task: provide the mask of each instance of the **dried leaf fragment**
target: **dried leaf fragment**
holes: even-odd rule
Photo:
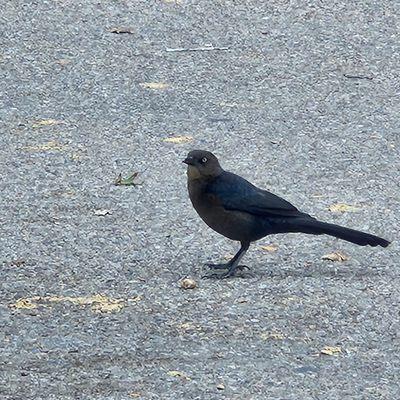
[[[191,378],[187,376],[187,375],[182,372],[174,370],[170,371],[168,371],[168,375],[172,377],[176,377],[184,379],[189,381]]]
[[[335,355],[339,355],[337,354],[342,353],[341,347],[331,346],[326,346],[322,349],[321,349],[320,353],[326,355],[331,355],[329,356]]]
[[[40,145],[30,146],[24,147],[23,150],[30,151],[61,151],[66,147],[55,141],[50,141],[48,142]]]
[[[103,216],[112,214],[111,210],[103,209],[98,209],[100,210],[96,210],[95,209],[94,214],[98,216]]]
[[[126,178],[123,178],[121,172],[118,176],[114,184],[117,186],[136,186],[141,184],[139,183],[134,182],[134,181],[137,177],[139,173],[137,172],[135,172]]]
[[[136,303],[142,300],[142,296],[136,296],[132,298],[128,298],[127,301],[129,302]]]
[[[22,259],[14,259],[9,262],[9,265],[12,266],[19,267],[25,264],[26,264],[26,260]]]
[[[147,89],[160,90],[168,88],[170,85],[166,83],[160,82],[143,82],[145,83],[140,83],[140,86]]]
[[[35,296],[30,298],[20,299],[14,304],[10,306],[21,309],[30,309],[37,308],[37,304],[54,303],[64,303],[68,302],[78,306],[91,306],[92,311],[95,312],[108,313],[121,311],[125,304],[125,300],[108,297],[100,294],[98,294],[91,296],[79,296],[75,297],[69,296],[48,296],[44,297],[40,296]]]
[[[238,104],[234,102],[228,103],[230,102],[220,102],[219,105],[223,107],[225,106],[226,107],[234,107],[238,106]]]
[[[43,119],[45,120],[40,120],[33,124],[32,127],[35,128],[40,128],[42,127],[55,125],[62,124],[63,122],[63,121],[52,119]]]
[[[269,245],[260,246],[260,249],[266,251],[270,252],[274,252],[277,251],[278,247],[277,245],[273,244]]]
[[[118,301],[112,301],[114,302],[108,301],[104,301],[106,302],[97,302],[92,305],[92,311],[100,313],[108,313],[117,312],[121,311],[123,307],[124,307],[122,303]]]
[[[188,322],[180,324],[176,325],[177,329],[186,331],[191,330],[197,329],[196,328],[192,323]]]
[[[244,298],[238,298],[236,302],[240,304],[248,303],[249,301],[248,299]]]
[[[76,161],[76,162],[81,160],[81,154],[76,152],[75,153],[71,153],[70,158],[72,161]]]
[[[179,136],[171,137],[163,139],[164,142],[172,143],[176,144],[187,143],[192,141],[193,139],[193,137],[183,135],[185,136]]]
[[[330,206],[328,207],[329,211],[334,212],[356,212],[360,210],[360,207],[355,207],[357,206],[350,205],[343,203],[338,203]]]
[[[129,27],[114,27],[109,30],[110,33],[121,34],[133,34],[134,32],[135,31],[131,28]]]
[[[11,307],[18,309],[32,309],[37,308],[37,305],[28,298],[21,298],[17,300],[16,303],[12,304],[11,303]]]
[[[323,258],[321,259],[325,260],[341,262],[345,261],[349,259],[349,257],[339,252],[334,252],[332,253],[327,254],[321,257]]]
[[[260,338],[263,340],[282,340],[284,339],[284,335],[280,333],[276,332],[265,332],[260,334]]]
[[[71,63],[72,61],[68,59],[59,59],[55,61],[55,63],[61,65],[61,66],[65,66]]]

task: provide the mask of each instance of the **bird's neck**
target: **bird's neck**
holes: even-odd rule
[[[199,173],[198,169],[193,166],[189,165],[187,169],[187,173],[188,179],[189,181],[194,180],[201,180],[205,182],[208,182],[214,179],[220,175],[221,175],[223,171],[221,167],[220,169],[214,171],[211,175],[204,175]]]
[[[187,172],[188,179],[189,181],[193,180],[197,180],[202,178],[201,174],[199,173],[198,169],[191,165],[188,165]]]

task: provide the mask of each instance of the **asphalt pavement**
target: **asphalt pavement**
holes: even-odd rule
[[[400,398],[400,281],[398,236],[400,221],[400,80],[399,1],[297,1],[76,0],[14,1],[0,2],[0,398],[10,400],[64,399],[119,400],[133,399],[326,400],[392,400]],[[359,247],[333,238],[294,234],[270,236],[252,245],[243,261],[252,269],[228,280],[203,279],[206,262],[217,262],[236,252],[239,246],[210,230],[195,213],[187,196],[184,160],[187,151],[197,148],[214,151],[224,167],[291,201],[297,207],[321,219],[377,234],[394,242],[386,249]],[[137,172],[133,185],[115,185],[118,175],[127,178]],[[195,289],[181,289],[181,280],[187,276],[196,281]],[[337,252],[345,256],[341,261],[323,260],[324,255]]]

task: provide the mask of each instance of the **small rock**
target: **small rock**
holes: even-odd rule
[[[215,387],[219,390],[224,390],[225,388],[224,384],[222,383],[219,384]]]
[[[181,288],[186,289],[193,289],[197,287],[197,285],[196,281],[190,278],[185,278],[181,280],[180,283]]]

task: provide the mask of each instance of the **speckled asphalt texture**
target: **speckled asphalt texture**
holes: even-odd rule
[[[399,168],[400,45],[397,27],[400,23],[399,1],[236,1],[52,0],[44,1],[13,0],[0,2],[0,209],[0,399],[269,399],[273,400],[400,399],[400,371]],[[220,158],[223,166],[291,201],[301,209],[322,219],[371,232],[394,241],[388,248],[362,248],[333,238],[291,234],[266,238],[253,245],[243,261],[252,269],[236,278],[222,281],[201,278],[206,272],[202,263],[221,260],[239,247],[208,229],[193,211],[187,196],[184,156],[192,148],[212,149]],[[139,186],[113,186],[118,173],[127,176],[137,170]],[[357,212],[333,213],[327,209],[338,202],[358,207]],[[321,260],[323,255],[338,250],[350,258],[337,263]],[[178,282],[186,276],[196,279],[197,289],[183,291]],[[209,45],[226,49],[174,52],[166,49],[205,47]],[[190,143],[165,142],[165,138],[191,136]],[[277,245],[275,253],[262,250],[261,245]],[[131,31],[127,33],[112,33],[114,28]]]

